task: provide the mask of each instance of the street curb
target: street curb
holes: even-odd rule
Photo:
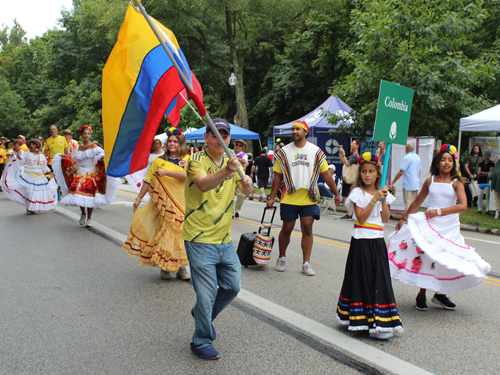
[[[480,227],[475,226],[466,224],[460,224],[460,229],[462,230],[476,232],[487,234],[490,234],[500,236],[500,229],[492,229]],[[402,214],[395,213],[391,214],[391,219],[399,221],[402,218],[403,214]],[[346,208],[342,206],[338,206],[340,207],[337,207],[337,211],[339,211],[346,212]]]

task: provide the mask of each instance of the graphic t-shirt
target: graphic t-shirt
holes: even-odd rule
[[[213,189],[203,193],[196,185],[193,180],[200,175],[205,175],[210,176],[226,166],[229,159],[225,154],[219,166],[215,164],[206,151],[201,151],[191,156],[186,169],[187,175],[185,185],[185,195],[186,199],[185,216],[182,238],[188,241],[211,244],[225,244],[231,241],[231,237],[232,215],[236,185],[239,178],[239,174],[235,172],[228,176],[220,185]],[[243,167],[239,167],[243,172]]]
[[[310,194],[308,190],[309,189],[301,188],[291,194],[287,193],[282,197],[281,203],[300,206],[316,204],[310,197]],[[326,172],[329,168],[326,159],[324,159],[320,167],[320,173]],[[282,174],[283,172],[280,163],[276,162],[274,165],[274,172]]]
[[[49,166],[50,164],[51,166],[53,162],[53,158],[58,154],[64,154],[65,149],[69,148],[68,142],[64,136],[59,136],[55,138],[51,137],[47,139],[44,145],[43,150],[48,150],[49,152],[49,156],[47,157]]]

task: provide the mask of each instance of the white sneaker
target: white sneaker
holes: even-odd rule
[[[370,337],[382,340],[388,339],[393,337],[394,336],[393,333],[389,332],[382,332],[378,331],[376,332],[370,332],[369,335]]]
[[[93,223],[91,219],[87,219],[86,222],[86,226],[88,227],[92,227]]]
[[[302,273],[303,273],[307,276],[314,276],[315,274],[314,270],[311,267],[310,263],[308,262],[304,262],[302,268]]]
[[[275,270],[279,272],[284,272],[286,269],[286,257],[279,257],[276,263],[276,265]]]
[[[167,280],[171,279],[171,275],[170,272],[164,271],[166,270],[161,270],[160,277],[162,278],[160,279]]]
[[[86,216],[85,214],[81,214],[79,221],[79,225],[83,225],[81,226],[85,225],[86,220]]]
[[[177,278],[181,280],[190,280],[190,274],[186,267],[180,267],[177,273]]]

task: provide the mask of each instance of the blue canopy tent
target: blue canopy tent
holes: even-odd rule
[[[328,164],[336,164],[336,173],[340,178],[343,165],[340,161],[338,153],[339,147],[342,146],[346,151],[349,150],[350,140],[340,135],[329,135],[330,130],[338,129],[343,124],[349,124],[354,121],[348,115],[352,110],[349,106],[336,96],[334,97],[330,96],[327,100],[314,110],[306,115],[297,120],[305,120],[309,127],[310,131],[308,140],[321,148],[325,153]],[[274,127],[273,132],[273,138],[282,137],[291,137],[291,129],[294,121]],[[324,114],[329,112],[340,116],[344,116],[345,120],[341,121],[334,125],[328,124],[328,115],[326,118]]]
[[[262,149],[260,141],[260,136],[259,134],[243,128],[232,124],[230,124],[231,130],[231,139],[234,140],[238,139],[249,140],[259,140],[259,144]],[[204,135],[206,131],[206,127],[202,127],[192,132],[185,134],[186,140],[191,140],[195,141],[204,142]]]

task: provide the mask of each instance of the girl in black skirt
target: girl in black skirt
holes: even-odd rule
[[[386,339],[392,337],[394,332],[402,332],[403,330],[392,287],[387,250],[384,238],[383,226],[390,219],[389,205],[396,199],[389,193],[386,187],[379,189],[381,176],[380,167],[378,163],[378,157],[371,153],[366,152],[357,158],[359,166],[357,182],[346,201],[346,205],[354,214],[354,227],[350,233],[352,237],[346,265],[344,279],[337,307],[337,317],[341,324],[348,325],[348,330],[368,330],[371,338]]]

